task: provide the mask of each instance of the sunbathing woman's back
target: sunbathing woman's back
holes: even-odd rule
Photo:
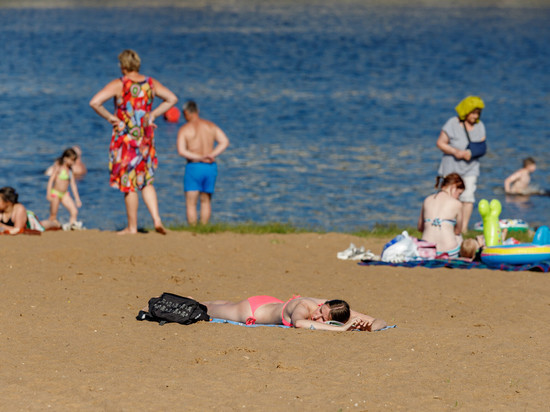
[[[456,237],[461,233],[462,221],[462,204],[458,199],[463,190],[464,185],[461,178],[456,174],[448,175],[444,180],[443,187],[436,193],[429,196],[424,200],[418,224],[418,228],[422,233],[422,239],[436,244],[438,253],[449,253],[450,257],[458,256],[458,253],[460,245]]]

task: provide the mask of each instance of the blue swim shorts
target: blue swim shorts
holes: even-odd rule
[[[214,193],[215,184],[218,172],[216,163],[207,163],[198,162],[194,163],[187,163],[185,170],[184,181],[184,192],[193,191],[197,191],[210,194]]]

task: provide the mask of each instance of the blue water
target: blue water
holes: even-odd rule
[[[483,114],[490,152],[483,159],[477,198],[499,198],[503,205],[502,218],[523,218],[533,225],[550,223],[550,197],[506,199],[501,189],[503,179],[519,167],[524,156],[535,156],[539,166],[532,179],[542,187],[550,188],[548,156],[550,149],[549,117],[550,8],[386,7],[364,2],[302,3],[233,1],[191,7],[0,9],[0,38],[3,52],[0,61],[0,109],[3,131],[0,167],[0,186],[13,185],[20,194],[20,201],[44,219],[48,214],[45,170],[67,145],[80,144],[89,173],[78,184],[83,204],[79,217],[87,227],[111,230],[124,228],[126,220],[122,194],[108,186],[109,125],[87,106],[90,98],[111,79],[119,76],[117,53],[126,48],[133,48],[142,56],[142,72],[158,79],[178,95],[181,104],[190,97],[198,101],[202,116],[219,124],[231,139],[231,146],[219,159],[219,175],[213,207],[213,222],[288,222],[301,226],[343,231],[372,227],[376,222],[415,226],[422,199],[431,193],[441,153],[434,145],[442,125],[454,112],[454,106],[466,95],[480,95],[487,104]],[[179,126],[158,120],[157,135],[159,166],[156,183],[162,219],[169,225],[186,221],[182,182],[185,161],[176,152],[176,134]],[[140,202],[140,224],[153,225],[144,205]],[[66,221],[69,215],[62,209],[60,219]]]

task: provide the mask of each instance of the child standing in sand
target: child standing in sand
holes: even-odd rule
[[[530,174],[536,170],[536,162],[532,157],[528,157],[523,160],[523,167],[515,172],[505,179],[504,184],[505,192],[511,194],[530,194]]]
[[[47,229],[61,228],[61,224],[57,219],[57,215],[60,203],[69,211],[70,215],[69,224],[63,229],[72,230],[82,228],[82,222],[77,222],[78,208],[82,207],[75,179],[71,170],[76,161],[78,156],[76,151],[72,148],[68,148],[63,153],[55,162],[53,168],[47,187],[47,198],[50,203],[50,214],[49,219],[41,222],[43,226]],[[75,199],[74,202],[69,192],[69,185]]]

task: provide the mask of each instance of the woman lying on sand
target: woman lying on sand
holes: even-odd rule
[[[2,187],[0,190],[0,232],[3,232],[11,234],[15,234],[23,232],[26,227],[27,221],[27,214],[26,209],[22,204],[18,202],[18,193],[11,187]]]
[[[340,300],[329,300],[316,298],[296,296],[285,302],[274,297],[262,295],[263,296],[254,296],[239,302],[233,302],[221,300],[202,302],[208,309],[208,313],[211,317],[250,324],[279,324],[301,328],[306,328],[318,330],[330,330],[337,331],[360,330],[374,331],[388,326],[385,321],[351,310],[347,302]],[[329,321],[335,321],[344,325],[338,325],[327,323]]]

